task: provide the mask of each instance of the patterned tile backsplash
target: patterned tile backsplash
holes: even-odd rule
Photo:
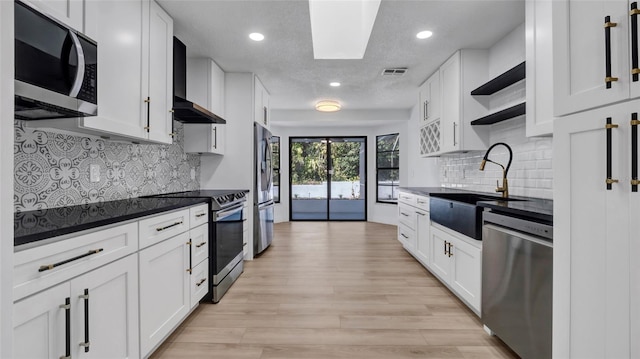
[[[525,120],[521,117],[493,125],[491,129],[491,144],[499,142],[507,143],[513,149],[513,159],[508,175],[509,191],[511,195],[542,198],[549,199],[553,198],[552,141],[552,137],[536,137],[526,138],[525,133]],[[477,191],[495,193],[497,179],[502,182],[502,169],[495,164],[487,163],[484,171],[479,171],[480,164],[486,151],[472,151],[465,153],[442,156],[440,160],[440,177],[443,187],[462,188]],[[502,145],[493,149],[489,158],[504,165],[508,162],[508,151]]]
[[[196,154],[185,154],[183,148],[183,127],[179,122],[175,123],[176,134],[173,145],[147,145],[108,141],[97,138],[50,132],[26,127],[23,121],[15,120],[14,157],[14,207],[16,212],[84,204],[138,197],[144,195],[199,189],[200,167],[200,156]],[[90,182],[90,165],[99,165],[100,181]]]

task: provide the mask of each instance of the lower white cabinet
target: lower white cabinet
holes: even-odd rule
[[[401,223],[398,226],[398,237],[399,241],[403,244],[403,246],[407,251],[413,255],[415,253],[416,243],[416,236],[415,231],[405,224]]]
[[[477,313],[480,313],[481,289],[481,257],[482,251],[480,243],[470,238],[467,241],[462,234],[455,234],[451,231],[436,224],[431,226],[431,271],[441,279],[446,284]]]
[[[137,259],[134,254],[14,303],[13,312],[14,327],[13,358],[59,358],[67,356],[73,358],[89,357],[108,358],[139,358],[138,345],[138,274]]]
[[[419,210],[415,210],[417,218],[416,225],[416,248],[414,256],[424,265],[428,267],[430,266],[430,255],[429,257],[430,249],[430,219],[428,211]]]
[[[147,356],[183,319],[189,312],[191,308],[190,295],[190,265],[189,261],[190,249],[190,243],[189,233],[186,232],[147,248],[139,252],[140,283],[140,335],[141,353],[143,357]]]

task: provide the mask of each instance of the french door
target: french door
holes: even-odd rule
[[[295,221],[366,221],[366,146],[366,137],[290,137],[290,192],[290,220]]]

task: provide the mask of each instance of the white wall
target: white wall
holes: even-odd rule
[[[319,114],[315,111],[272,111],[272,131],[274,136],[281,136],[281,202],[275,206],[275,222],[289,221],[289,137],[354,136],[362,136],[367,138],[367,221],[390,224],[396,224],[397,214],[397,205],[376,203],[375,170],[375,136],[392,133],[400,133],[400,186],[406,185],[408,162],[407,154],[408,148],[407,120],[409,112],[401,110],[386,110],[384,111],[345,111],[345,113],[336,113],[336,117]],[[306,125],[300,125],[294,126],[294,119],[308,121]],[[308,123],[319,122],[320,126],[313,126]],[[331,125],[340,122],[339,126]],[[345,123],[353,124],[348,127]]]
[[[14,38],[14,2],[0,1],[0,8],[0,141],[0,168],[4,168],[5,170],[0,172],[0,358],[8,358],[12,357],[12,306],[13,252],[13,172],[6,169],[13,168],[13,149],[14,87],[14,56],[13,52]]]
[[[250,190],[247,199],[249,209],[246,214],[250,229],[250,235],[253,239],[253,168],[254,138],[253,120],[254,114],[253,100],[254,92],[253,73],[226,73],[225,78],[225,120],[227,121],[225,129],[225,156],[211,155],[201,155],[201,174],[200,181],[202,189],[241,189]],[[250,253],[249,259],[253,257],[253,246],[249,245]]]

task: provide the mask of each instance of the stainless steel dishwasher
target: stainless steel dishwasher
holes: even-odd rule
[[[481,316],[483,324],[503,341],[522,358],[552,358],[552,311],[553,235],[552,224],[530,219],[519,218],[486,210],[483,214],[482,292]]]

